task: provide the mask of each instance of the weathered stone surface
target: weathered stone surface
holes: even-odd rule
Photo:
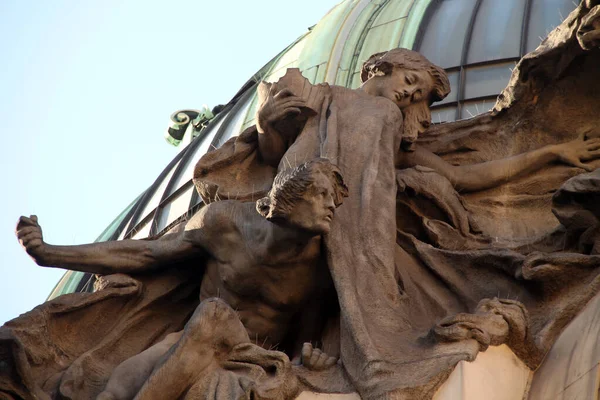
[[[600,347],[598,340],[600,333],[600,296],[596,296],[562,333],[548,354],[540,367],[535,373],[529,394],[529,400],[555,399],[559,400],[594,399],[598,396],[600,373]]]
[[[71,246],[46,245],[36,216],[20,218],[16,234],[28,253],[42,266],[69,268],[105,275],[109,283],[92,294],[70,295],[47,303],[0,328],[0,393],[10,399],[29,398],[110,399],[217,398],[290,399],[313,392],[331,397],[377,399],[506,398],[523,394],[530,372],[539,366],[561,332],[600,290],[599,220],[600,110],[600,51],[597,47],[598,1],[586,0],[535,51],[521,60],[493,112],[470,120],[431,127],[430,104],[447,96],[450,89],[445,72],[414,52],[400,48],[373,55],[362,68],[363,85],[358,91],[325,84],[312,85],[294,69],[277,82],[261,85],[257,124],[201,159],[195,169],[194,183],[206,204],[184,227],[160,238]],[[579,374],[565,392],[593,387],[592,374]],[[108,322],[94,331],[92,318]],[[556,375],[551,366],[539,374]],[[191,300],[199,294],[200,306]]]
[[[485,352],[479,353],[475,361],[470,363],[461,360],[446,382],[440,388],[432,400],[517,400],[524,399],[532,373],[530,369],[520,360],[515,355],[505,344],[497,347],[491,347]]]

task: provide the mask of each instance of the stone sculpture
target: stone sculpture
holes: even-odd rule
[[[460,360],[472,360],[489,346],[505,344],[531,369],[537,368],[559,333],[597,292],[600,281],[598,179],[600,163],[598,40],[600,5],[595,1],[585,0],[539,48],[522,59],[492,112],[466,121],[430,126],[430,104],[447,96],[450,89],[445,72],[414,52],[400,48],[373,55],[363,66],[363,85],[358,91],[325,84],[312,85],[294,69],[277,82],[261,85],[257,124],[203,157],[195,167],[194,182],[206,205],[184,228],[156,240],[114,242],[80,247],[77,254],[57,246],[44,254],[36,218],[22,218],[18,234],[28,252],[42,264],[76,267],[100,274],[126,273],[133,276],[108,275],[96,293],[64,296],[8,323],[0,332],[0,347],[6,371],[0,378],[0,390],[13,398],[125,398],[254,398],[293,399],[303,388],[324,393],[358,392],[364,399],[430,399]],[[104,315],[116,303],[126,312],[111,325],[115,333],[99,332],[100,343],[77,346],[54,345],[53,338],[36,345],[31,337],[71,325],[82,308],[91,315]],[[284,195],[304,173],[312,188],[289,198]],[[201,305],[196,308],[189,276],[199,277]],[[208,260],[202,271],[189,263],[189,257]],[[155,310],[178,309],[168,319]],[[307,341],[317,342],[326,352],[314,349]]]
[[[201,304],[182,331],[170,334],[162,341],[119,365],[98,399],[130,399],[134,397],[141,399],[178,398],[194,385],[198,386],[213,364],[240,358],[239,344],[251,349],[250,336],[267,349],[280,345],[280,349],[299,354],[303,342],[312,340],[311,331],[318,327],[319,315],[310,301],[325,296],[331,282],[321,256],[321,235],[329,231],[335,209],[342,203],[347,191],[338,169],[326,160],[316,159],[278,174],[269,195],[255,203],[230,200],[209,204],[186,224],[185,230],[153,240],[145,241],[128,240],[76,246],[54,246],[44,243],[37,217],[22,217],[17,227],[17,236],[30,256],[41,266],[60,267],[105,275],[123,273],[147,273],[171,266],[173,261],[192,260],[200,266],[206,265],[200,289]],[[304,365],[317,369],[332,366],[336,359],[318,351],[319,359],[313,359],[313,351],[309,344],[304,350]],[[263,351],[262,358],[279,358],[285,367],[289,369],[289,360],[279,352]],[[232,392],[217,394],[219,398],[239,397],[232,387]],[[295,386],[285,387],[293,395]],[[310,313],[310,318],[301,318],[302,313]],[[180,377],[176,381],[162,377]],[[253,354],[261,353],[259,349],[252,349]],[[242,395],[246,388],[240,383]]]

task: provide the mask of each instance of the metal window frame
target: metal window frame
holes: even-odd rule
[[[457,93],[457,100],[437,106],[431,106],[432,111],[438,108],[442,108],[456,106],[455,119],[457,121],[461,119],[465,101],[487,100],[498,96],[481,96],[474,98],[465,98],[466,84],[466,69],[474,67],[479,67],[517,61],[526,54],[526,49],[528,37],[529,21],[531,14],[532,0],[525,0],[522,21],[519,49],[519,57],[508,57],[471,63],[467,63],[469,51],[469,45],[471,41],[474,27],[483,0],[477,0],[474,6],[465,35],[462,48],[460,65],[455,67],[446,68],[447,72],[459,71]],[[429,4],[419,28],[418,33],[413,49],[419,52],[424,35],[434,13],[443,0],[437,0]]]
[[[345,87],[350,88],[354,79],[355,69],[359,61],[358,59],[363,48],[365,40],[375,21],[379,15],[391,0],[385,0],[381,3],[374,9],[366,23],[358,39],[353,51],[352,56],[348,70],[348,75],[346,79]]]
[[[149,236],[153,236],[158,234],[158,225],[164,211],[165,206],[170,202],[170,200],[181,193],[181,188],[178,188],[171,194],[172,189],[183,173],[192,157],[194,156],[198,147],[203,143],[203,139],[210,133],[212,127],[219,123],[220,120],[228,116],[233,107],[230,103],[213,119],[203,131],[202,134],[195,138],[182,152],[183,154],[170,179],[165,188],[158,205],[152,213],[154,214],[152,218]],[[186,182],[182,187],[182,188],[189,183]],[[167,172],[171,170],[169,167]],[[163,181],[161,180],[159,184]]]

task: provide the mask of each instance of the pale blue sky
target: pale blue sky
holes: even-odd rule
[[[0,4],[0,114],[2,142],[0,146],[1,189],[0,212],[0,324],[43,302],[64,271],[37,267],[19,246],[14,235],[14,228],[19,215],[37,214],[47,242],[54,244],[79,244],[93,241],[124,207],[148,186],[179,150],[167,144],[163,137],[171,113],[176,110],[226,103],[257,70],[315,23],[340,0],[305,0],[298,2],[278,0],[232,1],[182,0],[163,1],[121,0],[86,1],[64,0],[2,0]]]

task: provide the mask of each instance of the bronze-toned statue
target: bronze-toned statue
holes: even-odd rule
[[[318,310],[310,301],[326,296],[325,290],[331,290],[329,274],[321,256],[321,236],[329,231],[335,210],[348,194],[338,169],[326,160],[316,159],[278,174],[269,195],[255,203],[231,200],[211,203],[189,221],[183,231],[147,241],[129,240],[74,246],[52,246],[43,242],[42,233],[36,217],[22,217],[17,227],[17,236],[26,250],[40,266],[58,267],[105,275],[123,273],[145,273],[170,267],[174,261],[193,260],[199,266],[206,265],[200,291],[200,302],[219,297],[238,313],[228,312],[228,322],[222,322],[216,312],[213,320],[200,311],[195,312],[183,331],[168,335],[165,339],[117,367],[107,387],[108,393],[103,393],[102,399],[131,399],[140,391],[138,398],[150,398],[147,393],[154,393],[154,398],[176,398],[194,383],[201,371],[213,362],[206,352],[217,344],[227,350],[252,339],[268,350],[276,346],[293,354],[300,354],[302,344],[311,340],[319,321]],[[309,367],[321,368],[332,364],[337,359],[326,356],[311,363],[312,351],[304,355]],[[164,381],[163,376],[179,376],[178,380]],[[301,318],[302,313],[310,313],[311,319]],[[204,335],[208,323],[212,335]],[[182,377],[191,377],[188,382]]]
[[[294,68],[276,82],[260,84],[257,123],[197,161],[193,182],[206,205],[184,225],[158,238],[69,246],[45,245],[36,217],[22,217],[17,228],[18,239],[38,264],[101,274],[96,292],[59,296],[0,328],[1,393],[18,398],[127,399],[197,398],[294,399],[303,389],[323,393],[357,393],[364,399],[431,399],[460,361],[471,361],[490,346],[507,345],[529,370],[536,370],[563,329],[600,289],[600,225],[599,192],[600,144],[598,23],[598,3],[586,0],[536,50],[522,59],[492,112],[454,123],[431,125],[431,104],[449,95],[450,87],[446,72],[412,50],[396,49],[372,55],[362,67],[362,86],[355,90],[327,84],[313,85]]]

